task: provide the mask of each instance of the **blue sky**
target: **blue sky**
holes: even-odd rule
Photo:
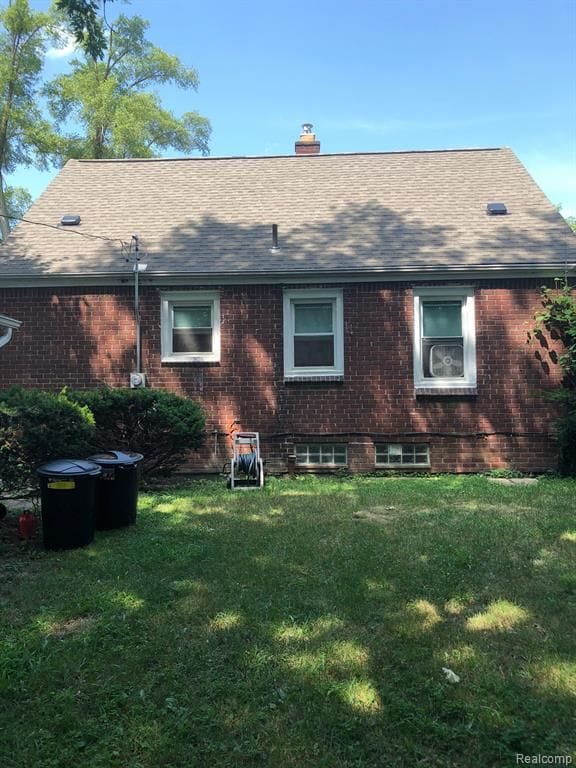
[[[192,2],[188,0],[134,0],[127,6],[117,0],[106,11],[111,19],[119,12],[142,16],[150,21],[149,39],[199,70],[199,92],[185,93],[170,88],[161,91],[166,105],[177,113],[195,109],[210,119],[212,126],[211,152],[212,156],[291,154],[303,122],[312,122],[323,153],[498,146],[511,146],[553,203],[562,203],[564,214],[576,216],[576,0],[299,0]],[[53,175],[27,170],[15,174],[8,182],[27,186],[36,197]],[[65,57],[46,61],[47,77],[66,68]],[[48,0],[33,0],[32,7],[47,8]]]

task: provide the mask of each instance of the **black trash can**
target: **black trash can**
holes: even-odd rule
[[[96,502],[95,525],[96,529],[103,530],[124,527],[135,523],[138,497],[138,464],[143,459],[143,454],[132,452],[123,452],[114,450],[88,457],[88,461],[93,462],[101,467],[102,471],[96,484]]]
[[[96,504],[96,480],[103,470],[95,462],[77,459],[59,459],[40,466],[36,471],[40,478],[41,502],[41,510],[44,546],[48,549],[65,549],[85,546],[93,541]]]

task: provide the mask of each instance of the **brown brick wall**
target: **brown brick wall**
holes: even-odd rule
[[[142,362],[151,386],[162,387],[199,400],[207,411],[209,436],[205,450],[191,462],[195,468],[220,468],[229,452],[228,430],[235,419],[242,428],[261,432],[264,455],[284,461],[296,442],[337,441],[349,444],[349,466],[356,471],[374,470],[374,442],[430,442],[433,471],[469,472],[508,466],[528,471],[555,467],[555,457],[549,429],[554,409],[537,397],[537,391],[559,382],[559,372],[546,349],[525,342],[539,302],[540,280],[479,282],[476,287],[478,395],[415,396],[412,375],[412,291],[409,283],[356,283],[343,286],[344,306],[345,374],[343,382],[284,383],[283,370],[282,286],[220,286],[222,355],[220,364],[160,364],[160,288],[142,285]],[[104,383],[126,387],[135,360],[132,286],[107,289],[0,289],[1,311],[24,322],[9,344],[0,350],[0,386],[18,383],[47,389],[92,387]]]

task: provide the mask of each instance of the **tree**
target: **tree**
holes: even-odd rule
[[[78,45],[82,47],[88,56],[95,60],[102,59],[107,48],[107,43],[105,34],[99,18],[98,12],[100,5],[105,18],[106,2],[111,3],[115,0],[76,0],[56,0],[55,5],[56,9],[64,14]],[[131,0],[124,0],[125,3]]]
[[[7,212],[8,216],[14,218],[9,218],[8,223],[10,230],[14,226],[18,219],[22,218],[32,203],[32,198],[28,190],[22,187],[13,187],[7,186],[4,191]]]
[[[34,165],[45,169],[55,148],[56,138],[49,123],[43,118],[36,99],[38,82],[43,63],[43,56],[46,44],[57,36],[49,14],[31,11],[27,0],[11,0],[7,8],[0,12],[0,235],[4,241],[9,231],[9,222],[6,197],[6,176],[19,165]]]
[[[558,281],[555,289],[543,287],[541,292],[542,302],[542,309],[535,314],[536,325],[530,337],[534,336],[546,349],[549,345],[545,337],[546,333],[552,341],[560,344],[563,349],[559,356],[551,355],[551,359],[556,360],[560,366],[563,374],[562,387],[546,394],[549,399],[561,405],[563,410],[562,416],[554,421],[554,425],[559,451],[559,469],[564,474],[576,475],[576,297],[571,286],[565,281]]]
[[[563,204],[556,204],[556,209],[563,217],[566,222],[573,232],[576,234],[576,216],[565,216],[562,212]]]
[[[183,65],[179,59],[154,46],[145,36],[149,25],[147,21],[137,16],[130,18],[121,15],[107,31],[107,52],[103,61],[96,61],[84,52],[82,59],[71,61],[72,73],[59,76],[45,88],[50,110],[62,132],[69,121],[82,128],[82,133],[70,133],[65,138],[62,158],[106,158],[155,157],[161,150],[169,148],[188,153],[197,150],[207,155],[210,130],[209,121],[195,112],[188,112],[178,117],[163,107],[158,95],[149,89],[156,85],[172,84],[186,90],[196,89],[198,84],[197,71]]]
[[[98,14],[99,0],[56,0],[56,8],[67,17],[68,23],[77,42],[85,51],[88,56],[95,60],[103,58],[106,48],[106,38]],[[102,6],[105,10],[106,0],[102,0]]]

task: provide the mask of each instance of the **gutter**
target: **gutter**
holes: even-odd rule
[[[14,330],[19,328],[22,324],[22,322],[14,319],[0,313],[0,326],[7,329],[6,333],[2,334],[0,337],[0,347],[2,347],[9,343],[12,337]]]
[[[302,269],[273,272],[258,271],[228,272],[177,272],[148,270],[143,281],[148,285],[159,285],[270,284],[288,284],[364,282],[398,282],[432,280],[444,280],[481,279],[499,279],[548,277],[555,278],[576,270],[576,263],[553,262],[545,264],[540,263],[509,265],[488,264],[467,266],[448,266],[422,265],[406,267],[345,270],[312,270]],[[58,273],[38,275],[16,274],[4,277],[0,272],[0,288],[43,287],[61,287],[120,286],[133,282],[132,272],[97,272],[92,274],[80,273]]]

